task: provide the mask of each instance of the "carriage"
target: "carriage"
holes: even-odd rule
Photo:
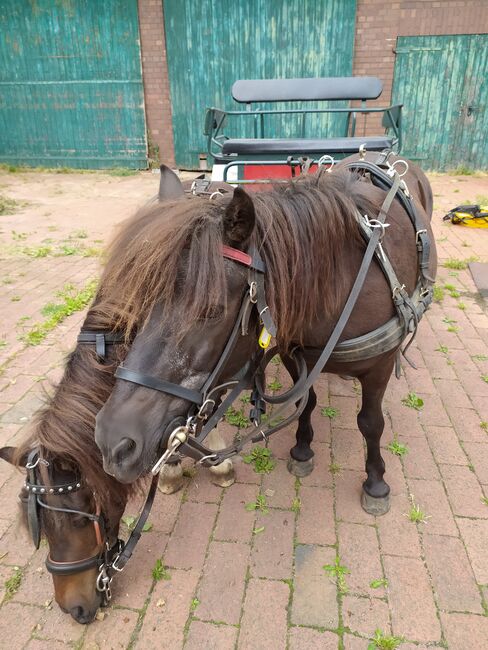
[[[206,109],[204,133],[207,139],[207,155],[212,164],[212,181],[222,181],[257,186],[269,179],[280,180],[292,178],[304,168],[314,172],[318,165],[330,165],[332,161],[365,150],[372,152],[387,150],[400,152],[402,141],[401,118],[402,104],[383,106],[367,104],[381,97],[383,84],[377,77],[359,77],[339,77],[257,80],[237,80],[232,87],[232,96],[235,101],[245,105],[245,110],[226,110],[212,107]],[[384,133],[369,135],[376,128]],[[332,133],[330,137],[322,137],[323,132]],[[277,104],[286,107],[272,108]]]

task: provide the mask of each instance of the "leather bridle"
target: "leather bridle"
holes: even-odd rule
[[[51,511],[84,517],[93,522],[98,551],[93,555],[79,560],[67,561],[54,560],[49,553],[45,563],[48,572],[57,576],[72,576],[93,569],[97,569],[96,588],[102,595],[102,604],[107,604],[111,598],[111,584],[114,574],[121,571],[129,560],[138,541],[155,497],[158,476],[154,477],[145,504],[138,521],[126,543],[117,537],[110,541],[105,518],[95,494],[96,512],[92,513],[71,508],[50,505],[43,499],[47,496],[60,497],[75,493],[85,486],[81,477],[77,477],[70,483],[57,484],[51,481],[44,483],[37,468],[41,465],[47,468],[51,465],[35,447],[29,453],[26,465],[27,477],[23,487],[27,492],[27,513],[28,525],[35,547],[39,548],[41,533],[41,508]]]

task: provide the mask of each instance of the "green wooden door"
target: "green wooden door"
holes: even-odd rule
[[[119,166],[135,168],[146,167],[146,138],[137,8],[136,0],[0,0],[0,161],[14,164],[100,168]]]
[[[181,167],[194,168],[198,166],[198,154],[206,151],[206,142],[203,134],[204,110],[208,105],[229,109],[243,108],[231,98],[231,86],[236,79],[332,76],[350,76],[352,72],[356,0],[206,0],[164,0],[165,30],[172,105],[176,163]],[[344,116],[311,119],[308,125],[309,135],[327,135],[327,129],[336,134]],[[287,125],[275,123],[267,124],[267,132],[272,138],[274,130],[285,137],[295,135],[300,125],[287,118]],[[235,132],[226,127],[226,134],[252,138],[252,120],[235,122]]]
[[[461,167],[486,169],[488,165],[488,147],[485,140],[488,129],[488,34],[474,35],[458,35],[399,37],[397,43],[393,96],[395,102],[403,102],[403,132],[404,136],[402,154],[417,161],[426,169],[446,170]]]

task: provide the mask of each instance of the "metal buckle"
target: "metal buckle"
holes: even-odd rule
[[[256,304],[257,300],[257,281],[253,281],[249,283],[249,290],[250,302],[254,304]]]
[[[181,444],[185,443],[188,438],[189,426],[187,425],[178,427],[170,434],[167,445],[167,449],[153,467],[151,471],[153,475],[158,474],[161,469],[166,463],[170,457],[177,449]]]
[[[397,294],[401,294],[405,289],[405,284],[401,285],[398,285],[393,288],[392,294],[392,298],[394,301]]]
[[[208,416],[205,412],[206,407],[210,404],[212,405],[212,410],[216,403],[214,399],[208,398],[207,397],[199,409],[196,418],[201,419],[203,419]]]
[[[422,229],[416,232],[416,242],[417,244],[421,243],[420,239],[420,235],[423,234],[427,233],[427,231],[426,229]]]

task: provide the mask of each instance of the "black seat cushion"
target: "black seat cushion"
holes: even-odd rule
[[[391,148],[394,139],[386,136],[366,136],[364,137],[345,137],[325,139],[230,139],[223,142],[222,154],[226,155],[239,154],[244,155],[277,154],[290,155],[311,154],[316,155],[340,153],[349,154],[357,152],[363,143],[368,151],[380,151],[386,148]]]

